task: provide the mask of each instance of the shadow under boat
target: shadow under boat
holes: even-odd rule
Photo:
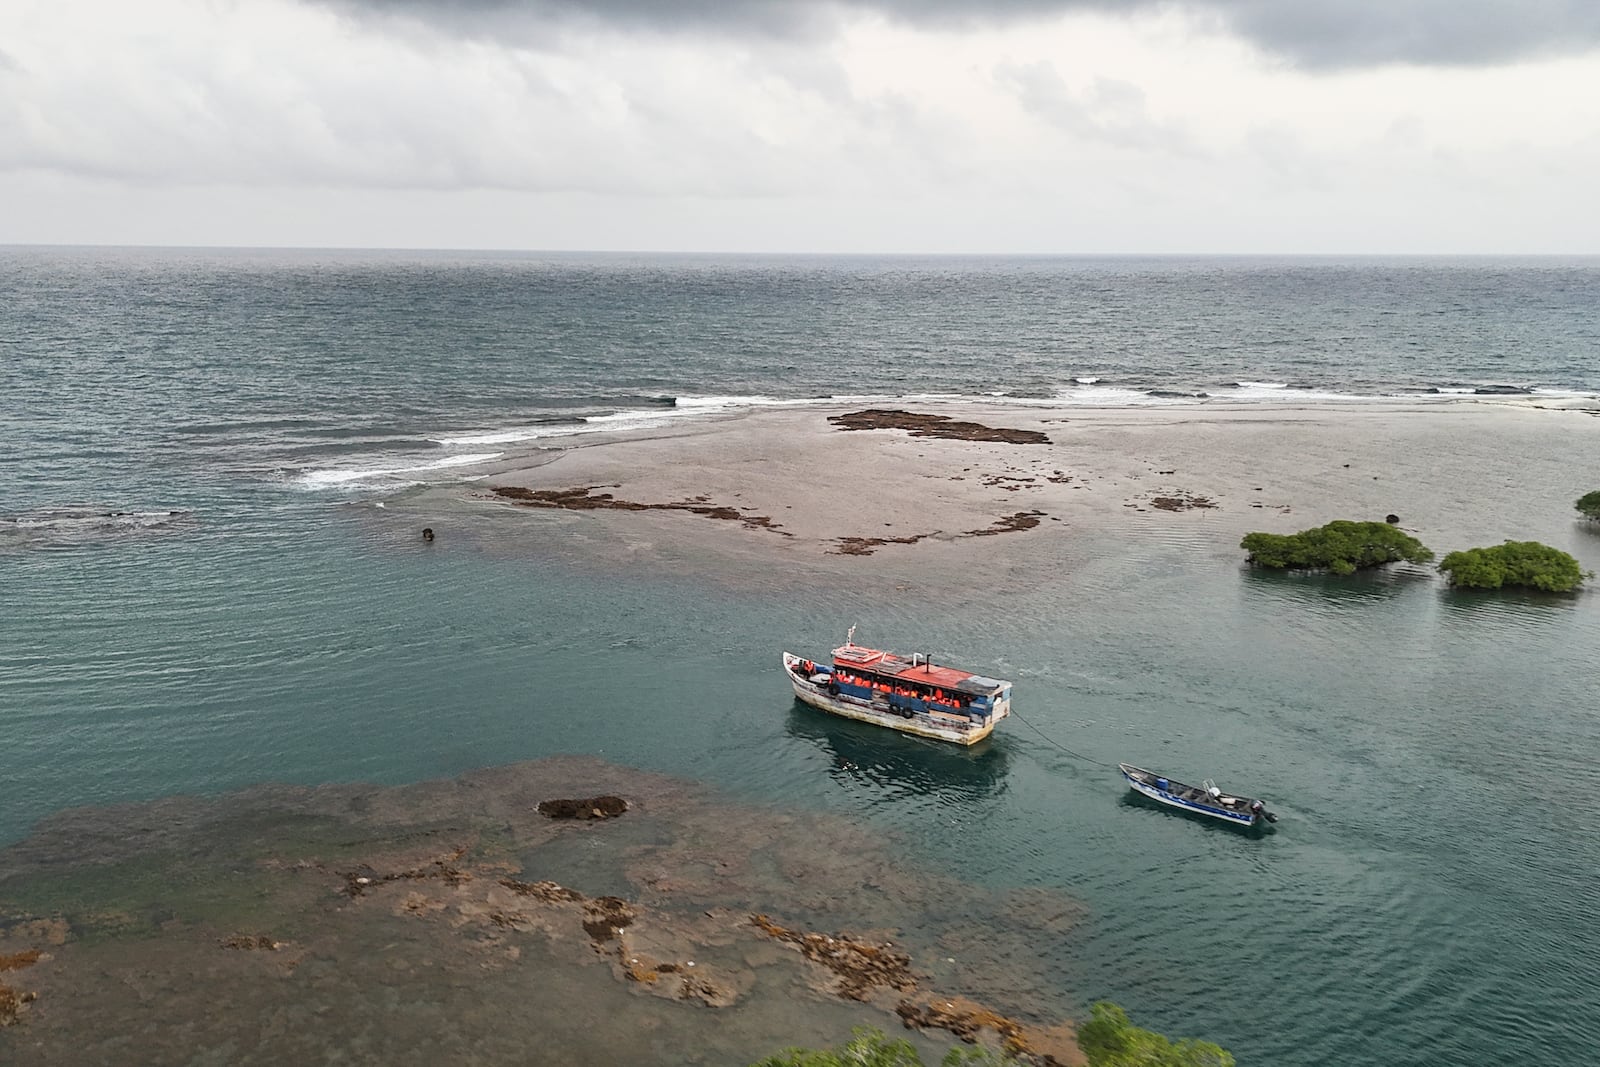
[[[1259,838],[1275,832],[1274,824],[1264,821],[1252,826],[1219,820],[1213,817],[1172,807],[1131,790],[1124,790],[1120,802],[1121,806],[1158,814],[1197,825],[1209,831],[1251,838]]]
[[[795,698],[787,726],[787,734],[816,746],[830,757],[830,775],[847,784],[865,784],[923,795],[940,795],[967,801],[987,797],[1003,790],[1010,763],[1002,742],[992,736],[971,746],[960,746],[901,733],[875,725],[832,716],[807,705]]]

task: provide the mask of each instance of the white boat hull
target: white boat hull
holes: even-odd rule
[[[784,666],[797,698],[808,705],[828,713],[914,735],[961,745],[972,745],[986,738],[992,733],[997,722],[1009,714],[1009,702],[1004,705],[983,724],[966,726],[943,722],[933,715],[919,712],[906,717],[885,703],[862,700],[843,694],[830,694],[825,685],[814,683],[798,675],[795,669],[802,661],[786,651],[783,655]]]
[[[1124,765],[1119,765],[1125,779],[1134,791],[1160,804],[1191,814],[1212,818],[1229,824],[1246,828],[1261,827],[1267,820],[1264,809],[1259,813],[1249,811],[1249,801],[1231,797],[1220,798],[1230,803],[1243,803],[1240,810],[1232,810],[1217,800],[1209,800],[1203,796],[1198,801],[1187,796],[1187,792],[1198,792],[1195,788],[1173,783],[1174,789],[1182,788],[1186,794],[1162,788],[1154,782],[1143,780],[1143,776],[1153,776],[1150,772]]]

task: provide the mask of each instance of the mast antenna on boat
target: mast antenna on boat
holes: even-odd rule
[[[848,629],[847,634],[847,647],[853,646],[853,637],[856,627],[855,625],[851,625]]]

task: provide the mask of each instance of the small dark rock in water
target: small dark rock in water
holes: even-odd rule
[[[1395,514],[1391,513],[1385,516],[1385,522],[1392,525],[1397,524],[1400,522],[1399,516]]]
[[[1472,391],[1476,395],[1529,395],[1533,392],[1529,388],[1507,385],[1489,385],[1477,387]]]
[[[554,799],[541,801],[538,806],[539,813],[553,819],[603,819],[619,816],[627,810],[629,804],[618,796],[603,795],[587,799]]]
[[[32,1002],[38,997],[34,991],[19,991],[0,984],[0,1027],[10,1026],[19,1022],[21,1006]]]
[[[252,951],[257,950],[276,951],[280,949],[283,943],[264,935],[235,935],[218,942],[223,948]]]
[[[434,539],[434,534],[432,528],[424,528],[422,532],[422,537],[425,542],[432,542]]]
[[[1190,494],[1181,496],[1158,496],[1151,499],[1151,506],[1160,510],[1176,512],[1192,509],[1208,509],[1217,507],[1216,503],[1209,498]]]

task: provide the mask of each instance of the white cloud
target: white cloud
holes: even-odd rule
[[[928,29],[859,13],[833,34],[787,44],[770,37],[639,33],[596,23],[502,43],[482,36],[442,35],[411,19],[364,20],[293,0],[150,0],[138,6],[91,0],[12,0],[0,13],[0,196],[28,210],[0,214],[0,241],[848,250],[1587,250],[1600,244],[1588,186],[1600,153],[1600,66],[1585,57],[1480,69],[1388,67],[1313,77],[1182,14],[1079,14],[973,29]]]

